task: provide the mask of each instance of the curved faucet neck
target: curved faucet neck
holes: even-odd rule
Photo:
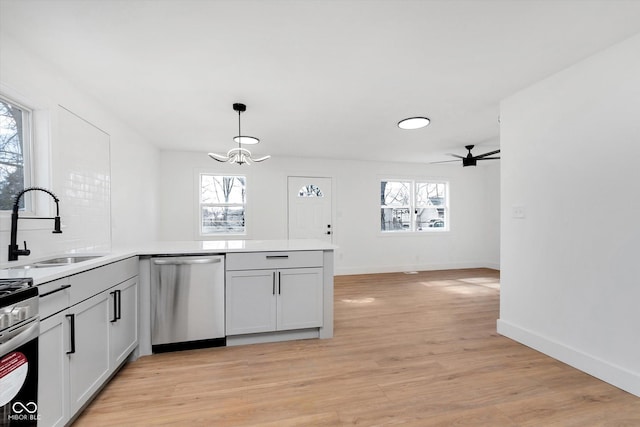
[[[23,195],[28,192],[33,191],[40,191],[44,192],[48,194],[52,197],[56,204],[56,216],[59,216],[59,200],[55,194],[51,191],[45,188],[39,187],[28,187],[19,192],[15,198],[15,201],[13,206],[12,213],[17,215],[19,208],[19,202]]]

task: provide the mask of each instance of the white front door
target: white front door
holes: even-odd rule
[[[332,216],[332,179],[315,177],[288,177],[288,235],[290,239],[320,239],[332,242],[333,230],[331,220]]]

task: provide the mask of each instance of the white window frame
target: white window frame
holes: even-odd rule
[[[0,99],[4,102],[20,108],[23,113],[22,128],[23,158],[24,189],[33,186],[33,151],[32,142],[34,138],[34,130],[33,121],[34,113],[33,109],[14,99],[13,97],[6,95],[4,91],[0,91]],[[34,204],[33,199],[34,195],[32,191],[23,195],[24,207],[19,211],[30,214],[34,214]],[[0,210],[5,215],[10,215],[11,209]]]
[[[196,187],[197,195],[197,207],[198,211],[197,215],[198,221],[197,226],[198,234],[202,239],[229,238],[239,237],[243,238],[247,236],[247,175],[222,173],[218,172],[210,172],[202,171],[197,174],[197,183]],[[202,176],[244,178],[244,186],[245,198],[243,204],[235,203],[202,203]],[[202,215],[204,207],[242,207],[244,214],[244,228],[242,232],[230,232],[204,233],[202,227],[203,219]]]
[[[405,229],[389,230],[383,230],[381,223],[379,230],[380,235],[396,235],[419,235],[448,232],[451,230],[450,217],[450,185],[448,181],[440,179],[410,178],[380,178],[378,184],[378,200],[380,197],[380,187],[382,182],[401,182],[409,184],[409,197],[410,195],[409,205],[405,206],[386,206],[379,202],[378,205],[378,217],[382,216],[382,208],[409,209],[410,220],[409,221],[409,227]],[[417,225],[418,216],[417,210],[424,207],[418,206],[416,199],[418,184],[441,184],[445,186],[444,205],[437,207],[444,209],[444,227],[424,227],[419,229]]]

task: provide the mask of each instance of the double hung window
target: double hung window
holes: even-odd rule
[[[380,209],[381,231],[387,233],[444,231],[449,229],[448,186],[447,182],[407,180],[382,180],[380,190]]]
[[[24,107],[4,97],[0,97],[0,210],[12,210],[15,195],[30,185],[30,149],[31,123],[31,111]],[[25,203],[29,204],[30,197],[22,197],[20,203],[20,208],[25,209]]]
[[[229,176],[206,174],[202,173],[200,177],[200,199],[199,203],[200,213],[200,235],[217,235],[246,234],[245,227],[246,195],[246,178],[242,176]]]

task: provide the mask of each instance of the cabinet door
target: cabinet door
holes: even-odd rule
[[[70,413],[75,414],[82,406],[101,386],[109,376],[109,292],[104,292],[74,306],[69,310],[74,318],[74,325],[75,351],[69,355],[70,381]]]
[[[229,271],[226,276],[226,335],[232,335],[275,331],[276,327],[276,272],[272,270],[250,270],[248,271]]]
[[[110,301],[110,363],[111,369],[116,369],[129,355],[134,349],[138,342],[138,330],[137,319],[138,315],[137,311],[138,307],[138,286],[137,277],[135,277],[109,290],[108,294]]]
[[[278,281],[277,330],[285,330],[309,328],[322,326],[323,302],[323,283],[322,268],[278,269]]]
[[[39,417],[38,426],[64,426],[69,417],[68,410],[68,359],[66,352],[69,348],[69,330],[66,315],[69,311],[65,310],[40,322],[38,376],[38,413]]]

